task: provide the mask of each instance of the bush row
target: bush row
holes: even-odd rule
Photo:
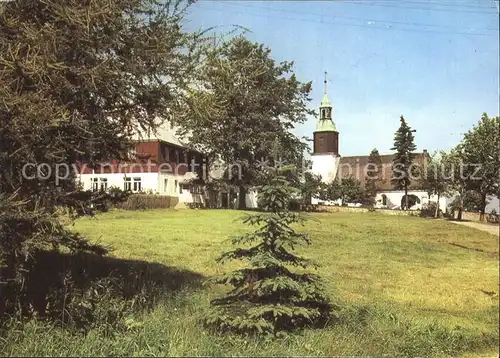
[[[173,208],[177,205],[179,201],[179,197],[165,196],[155,195],[139,194],[135,194],[130,196],[127,200],[121,203],[115,205],[115,208],[126,210],[141,210],[161,208]]]

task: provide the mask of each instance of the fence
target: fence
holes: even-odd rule
[[[155,195],[135,194],[132,195],[124,202],[116,205],[115,208],[119,209],[128,210],[140,210],[162,208],[173,208],[177,205],[179,201],[178,197]]]

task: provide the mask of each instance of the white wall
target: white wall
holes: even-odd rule
[[[257,192],[255,191],[249,191],[246,195],[245,199],[247,208],[258,208],[257,199]]]
[[[181,192],[178,194],[179,198],[179,202],[188,203],[200,203],[204,204],[205,200],[203,192],[199,193],[191,193],[191,189],[185,189],[183,188]]]
[[[163,195],[174,196],[180,196],[180,187],[181,183],[184,178],[182,175],[175,175],[168,173],[159,173],[159,183],[158,190],[159,194]],[[167,180],[165,184],[165,179]]]
[[[325,154],[323,155],[315,155],[311,156],[312,163],[312,167],[311,172],[317,175],[321,175],[322,181],[328,183],[334,180],[336,176],[339,162],[341,158],[331,154]]]
[[[341,204],[341,199],[340,199],[333,201],[329,201],[321,200],[317,198],[311,198],[311,204],[316,205],[320,204],[321,203],[323,205],[330,205],[328,206],[335,205],[340,206]]]
[[[123,190],[124,188],[124,181],[125,173],[114,173],[112,174],[80,174],[79,177],[82,184],[84,190],[92,189],[92,179],[95,178],[101,179],[102,178],[107,178],[107,187],[109,188],[113,186],[117,187]],[[126,176],[132,178],[132,188],[133,186],[133,178],[141,178],[141,188],[143,191],[148,190],[153,190],[155,193],[158,189],[158,173],[128,173]],[[98,180],[99,184],[102,181]]]
[[[173,196],[178,196],[180,202],[193,202],[193,197],[189,190],[180,190],[181,182],[185,177],[181,175],[175,175],[168,173],[128,173],[126,176],[132,178],[132,191],[133,189],[133,178],[141,178],[141,191],[147,191],[151,190],[154,194]],[[124,188],[124,173],[116,173],[112,174],[80,174],[80,182],[83,184],[84,190],[92,189],[92,178],[107,178],[107,188],[115,186],[123,190]],[[100,185],[100,180],[97,181]]]
[[[386,207],[390,209],[399,209],[401,205],[401,201],[404,195],[404,191],[383,191],[377,193],[376,199],[376,207]],[[437,197],[438,196],[434,195],[430,197],[426,191],[418,190],[410,190],[407,195],[415,195],[420,199],[420,203],[413,206],[409,209],[421,209],[423,205],[431,201],[437,202]],[[441,197],[439,201],[439,206],[442,211],[446,211],[448,201],[448,197]],[[387,205],[385,206],[381,205],[383,200],[382,195],[386,195],[387,199]]]
[[[489,203],[486,205],[485,212],[487,213],[491,213],[494,209],[498,215],[499,213],[500,215],[500,201],[498,197],[492,196],[488,196]]]

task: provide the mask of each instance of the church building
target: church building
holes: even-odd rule
[[[342,157],[339,152],[339,141],[340,135],[333,118],[333,107],[327,92],[327,81],[325,72],[324,94],[319,107],[319,116],[313,136],[312,173],[321,176],[323,182],[327,183],[352,176],[364,185],[365,179],[365,169],[368,164],[369,155],[348,156]],[[391,209],[399,209],[404,195],[404,190],[396,190],[391,186],[393,154],[381,154],[382,168],[376,200],[376,207]],[[410,209],[418,209],[430,201],[436,201],[437,197],[431,196],[424,190],[419,182],[413,181],[409,188],[408,195],[414,195],[418,197],[420,202],[415,205]],[[422,166],[430,157],[426,149],[419,153],[415,153],[414,163]],[[312,204],[339,205],[339,202],[323,202],[317,198],[312,198]],[[446,211],[448,198],[440,198],[439,202],[440,210]]]

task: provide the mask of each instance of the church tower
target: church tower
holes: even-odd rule
[[[338,148],[339,139],[338,141],[339,134],[333,121],[333,108],[330,100],[327,94],[327,81],[326,77],[327,73],[325,71],[324,90],[324,95],[320,105],[320,113],[314,134],[314,142],[312,160],[312,173],[314,174],[321,175],[323,182],[328,183],[334,180],[336,176],[340,158]]]

